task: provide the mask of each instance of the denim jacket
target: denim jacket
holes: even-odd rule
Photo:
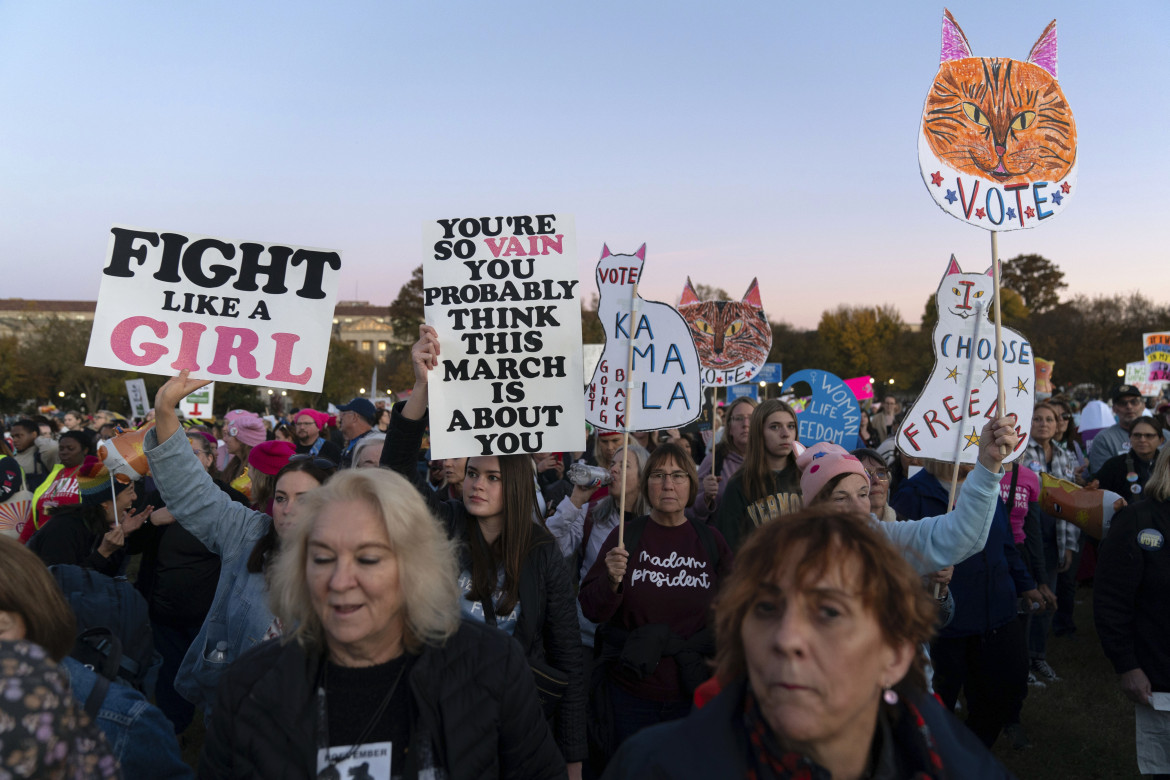
[[[255,543],[267,533],[272,522],[269,516],[238,503],[217,487],[196,457],[181,430],[160,445],[153,429],[146,436],[144,448],[155,482],[170,511],[181,525],[221,559],[221,568],[215,596],[202,628],[189,649],[176,675],[174,687],[182,696],[208,713],[215,698],[215,689],[222,671],[244,652],[264,639],[275,618],[267,605],[267,587],[264,574],[247,572],[247,560]],[[209,658],[221,641],[227,642],[226,657],[221,663]]]
[[[112,681],[95,720],[105,736],[111,751],[118,760],[126,778],[150,778],[160,780],[175,778],[194,778],[194,772],[182,759],[179,745],[170,722],[159,709],[150,703],[143,694],[129,686]],[[66,657],[60,665],[69,675],[72,694],[79,707],[83,707],[96,682],[97,672],[72,657]]]

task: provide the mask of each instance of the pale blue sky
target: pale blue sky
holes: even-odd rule
[[[75,2],[1,0],[0,28],[0,297],[94,299],[112,223],[341,250],[344,258],[340,297],[389,304],[421,256],[421,223],[434,218],[557,211],[575,214],[586,291],[603,241],[618,253],[649,244],[642,294],[674,302],[686,276],[740,294],[757,274],[769,316],[813,327],[823,309],[838,305],[891,303],[916,322],[952,251],[969,270],[989,264],[989,235],[943,214],[924,190],[915,156],[920,109],[938,65],[941,2],[864,3],[432,2]],[[1024,57],[1050,18],[1058,17],[1061,84],[1074,109],[1079,133],[1079,192],[1066,213],[1036,229],[1001,235],[1001,257],[1037,251],[1062,265],[1073,293],[1141,290],[1163,302],[1170,299],[1170,157],[1167,153],[1170,3],[1152,0],[1109,9],[1100,3],[983,1],[950,5],[977,55]]]

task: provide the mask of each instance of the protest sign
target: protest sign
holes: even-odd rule
[[[1170,377],[1165,375],[1160,367],[1166,365],[1160,362],[1150,363],[1142,361],[1127,363],[1125,371],[1125,383],[1135,386],[1143,396],[1152,397],[1160,396]],[[1155,376],[1163,377],[1160,379],[1154,379]]]
[[[958,447],[958,462],[974,464],[978,455],[979,435],[986,421],[999,416],[996,394],[998,370],[988,308],[993,299],[991,277],[980,273],[963,273],[953,256],[935,294],[939,318],[933,332],[935,364],[924,388],[903,420],[896,439],[899,449],[907,455],[953,462]],[[1007,391],[1004,413],[1015,418],[1020,439],[1015,451],[1005,459],[1011,462],[1022,453],[1030,432],[1034,397],[1035,371],[1030,344],[1021,334],[1003,327],[1002,382]]]
[[[765,363],[757,374],[755,378],[759,381],[782,384],[783,376],[783,363]]]
[[[210,418],[214,416],[213,407],[215,383],[212,383],[189,394],[179,402],[179,410],[183,417],[188,419],[197,418]]]
[[[642,277],[646,249],[644,244],[634,255],[613,255],[605,246],[595,270],[599,293],[598,314],[606,336],[603,355],[585,391],[586,419],[596,427],[611,430],[647,431],[685,426],[699,416],[703,401],[699,357],[687,323],[677,311],[666,303],[645,300],[638,296],[636,288]]]
[[[920,172],[933,200],[947,213],[966,223],[994,232],[1030,228],[1062,212],[1076,189],[1077,165],[1077,132],[1072,112],[1057,79],[1057,38],[1055,21],[1049,24],[1032,48],[1026,62],[1000,57],[974,57],[966,37],[949,12],[944,10],[940,66],[927,97],[920,126],[918,145]]]
[[[856,397],[858,401],[868,400],[874,397],[873,376],[862,376],[843,380]]]
[[[1170,331],[1143,334],[1143,354],[1148,367],[1147,382],[1162,382],[1170,379]]]
[[[804,369],[789,376],[785,381],[783,391],[790,392],[798,382],[808,383],[812,394],[807,400],[803,409],[797,410],[799,440],[807,447],[820,442],[830,442],[848,448],[854,448],[860,425],[860,411],[857,398],[843,381],[832,373],[816,369]]]
[[[749,383],[729,386],[727,390],[727,403],[741,397],[746,397],[758,401],[759,395],[757,385]]]
[[[771,349],[772,335],[771,327],[763,311],[757,279],[753,279],[741,301],[710,300],[700,301],[688,276],[677,311],[689,325],[702,368],[702,383],[706,386],[729,386],[751,381],[761,370]]]
[[[128,395],[131,417],[140,419],[145,417],[150,408],[150,404],[144,380],[140,378],[125,381],[126,390]]]
[[[169,375],[188,369],[193,378],[224,380],[244,384],[317,392],[321,390],[331,334],[341,260],[338,251],[214,238],[190,233],[158,232],[116,226],[112,227],[86,362],[86,366]]]
[[[574,218],[564,214],[527,215],[438,219],[423,224],[425,321],[437,330],[441,353],[430,383],[430,441],[433,458],[582,450],[584,445],[582,346]]]

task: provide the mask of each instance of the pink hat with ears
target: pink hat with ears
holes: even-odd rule
[[[330,424],[334,424],[334,417],[326,413],[312,409],[306,408],[298,411],[294,416],[294,421],[303,416],[307,416],[311,418],[319,430],[323,429]]]
[[[800,485],[805,506],[809,505],[819,494],[828,482],[838,475],[847,474],[857,474],[868,480],[868,475],[860,461],[839,445],[827,442],[822,442],[808,448],[797,457],[797,465],[802,472]]]

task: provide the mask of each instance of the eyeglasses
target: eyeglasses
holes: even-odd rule
[[[879,469],[873,470],[866,468],[865,470],[870,480],[870,481],[889,482],[890,478],[890,472],[885,469]]]
[[[1130,434],[1130,438],[1133,439],[1145,440],[1147,439],[1151,440],[1159,438],[1159,435],[1154,433],[1144,433],[1134,432]]]
[[[316,457],[308,453],[292,455],[289,459],[289,463],[302,462],[311,460],[313,466],[323,470],[336,470],[337,464],[330,460],[324,458]]]
[[[658,482],[664,484],[668,482],[679,484],[688,481],[688,474],[682,471],[669,473],[663,472],[654,472],[649,475],[649,480],[653,482]]]

